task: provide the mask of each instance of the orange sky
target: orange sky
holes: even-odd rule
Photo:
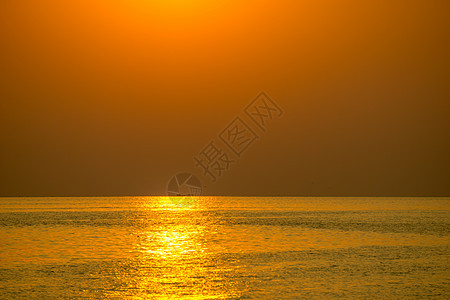
[[[450,180],[450,64],[450,2],[445,0],[423,1],[240,0],[220,1],[192,0],[91,0],[67,1],[45,0],[2,0],[0,4],[0,66],[0,126],[2,141],[0,156],[1,176],[0,195],[164,195],[167,181],[179,171],[194,172],[207,186],[206,193],[221,195],[372,196],[450,196]],[[285,110],[283,117],[273,122],[270,127],[216,183],[212,184],[194,164],[193,157],[231,121],[242,112],[245,106],[263,89]]]

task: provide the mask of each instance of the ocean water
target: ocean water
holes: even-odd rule
[[[397,299],[450,298],[449,244],[450,198],[268,198],[202,197],[194,198],[140,197],[98,198],[0,198],[0,299],[237,299],[382,298]]]

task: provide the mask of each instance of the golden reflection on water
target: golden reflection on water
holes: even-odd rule
[[[159,259],[171,259],[178,260],[184,256],[189,255],[190,258],[195,257],[203,253],[202,245],[199,240],[198,237],[203,228],[198,228],[201,226],[192,227],[194,226],[185,227],[187,226],[174,226],[168,229],[164,228],[157,232],[151,232],[147,233],[145,242],[140,245],[142,250],[147,252]]]
[[[166,196],[162,197],[148,197],[143,199],[148,201],[143,201],[139,203],[139,207],[143,209],[160,210],[185,211],[188,210],[193,210],[206,209],[205,204],[215,198],[213,197],[208,197],[186,196]]]
[[[212,249],[208,249],[205,233],[209,230],[207,222],[201,212],[202,207],[197,199],[184,197],[158,197],[156,205],[153,201],[149,209],[158,208],[159,225],[143,228],[136,233],[135,251],[139,254],[139,267],[133,277],[137,279],[135,287],[140,291],[148,291],[155,299],[166,299],[172,297],[187,299],[221,299],[240,296],[237,287],[233,289],[233,283],[227,282],[223,275],[226,270],[221,269]],[[129,280],[130,274],[124,274],[124,280]],[[148,204],[143,203],[144,207]]]

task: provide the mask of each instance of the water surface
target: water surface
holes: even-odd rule
[[[175,198],[159,197],[135,197],[103,198],[92,198],[0,198],[0,298],[35,298],[58,299],[66,298],[159,299],[175,298],[190,299],[238,299],[347,298],[449,298],[449,198],[250,198],[228,197]]]

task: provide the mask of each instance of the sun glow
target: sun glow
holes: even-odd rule
[[[203,19],[214,19],[223,14],[226,10],[232,6],[234,1],[214,0],[216,1],[204,0],[155,0],[146,1],[140,0],[125,1],[117,0],[115,1],[120,3],[121,6],[126,6],[136,13],[149,17],[155,20],[169,20],[173,22],[186,21],[186,20],[193,21],[199,21]]]
[[[221,1],[196,0],[171,0],[167,1],[161,0],[154,0],[149,2],[152,6],[156,8],[174,11],[186,11],[196,9],[205,9],[203,8],[214,6],[221,2]]]

